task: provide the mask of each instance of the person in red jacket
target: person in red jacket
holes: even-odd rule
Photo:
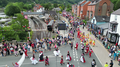
[[[34,43],[31,44],[32,48],[34,48]]]

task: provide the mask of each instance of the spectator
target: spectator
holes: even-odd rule
[[[111,59],[110,66],[111,67],[113,67],[113,61]]]
[[[93,61],[91,63],[91,67],[95,67],[96,63],[95,59],[93,59]]]
[[[106,61],[106,65],[105,63],[104,67],[108,67],[108,63]]]

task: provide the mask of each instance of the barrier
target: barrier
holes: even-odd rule
[[[23,54],[21,58],[17,63],[19,64],[19,67],[21,66],[25,59],[25,53],[23,51]]]

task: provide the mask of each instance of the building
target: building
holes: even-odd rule
[[[94,16],[91,20],[91,24],[92,22],[91,27],[91,28],[98,32],[99,30],[101,35],[106,35],[109,27],[109,23],[110,17],[106,16]]]
[[[86,3],[81,4],[81,6],[80,11],[81,9],[80,14],[81,19],[85,19],[85,18],[87,14],[87,12],[88,4],[92,3],[89,1],[84,2]]]
[[[112,12],[113,11],[113,7],[114,6],[113,3],[110,0],[92,0],[91,2],[90,0],[84,0],[75,5],[72,5],[72,11],[74,14],[77,14],[77,16],[79,16],[84,19],[84,17],[88,17],[89,19],[93,18],[94,16],[110,16],[110,12]],[[76,5],[79,6],[76,8]],[[84,12],[83,14],[82,12]],[[76,11],[77,10],[77,11]],[[82,13],[82,14],[81,13]]]
[[[44,6],[43,8],[40,4],[36,4],[33,9],[34,9],[34,12],[43,12],[44,10]]]
[[[120,43],[120,39],[119,41],[120,37],[120,9],[119,9],[115,11],[111,14],[110,19],[109,29],[108,34],[107,36],[109,41],[115,43]]]

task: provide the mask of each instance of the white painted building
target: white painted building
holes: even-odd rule
[[[42,7],[35,12],[43,12],[44,11],[44,7]]]
[[[108,34],[107,36],[109,41],[115,43],[119,43],[120,45],[120,9],[119,9],[115,11],[111,14],[110,19],[109,29]]]

